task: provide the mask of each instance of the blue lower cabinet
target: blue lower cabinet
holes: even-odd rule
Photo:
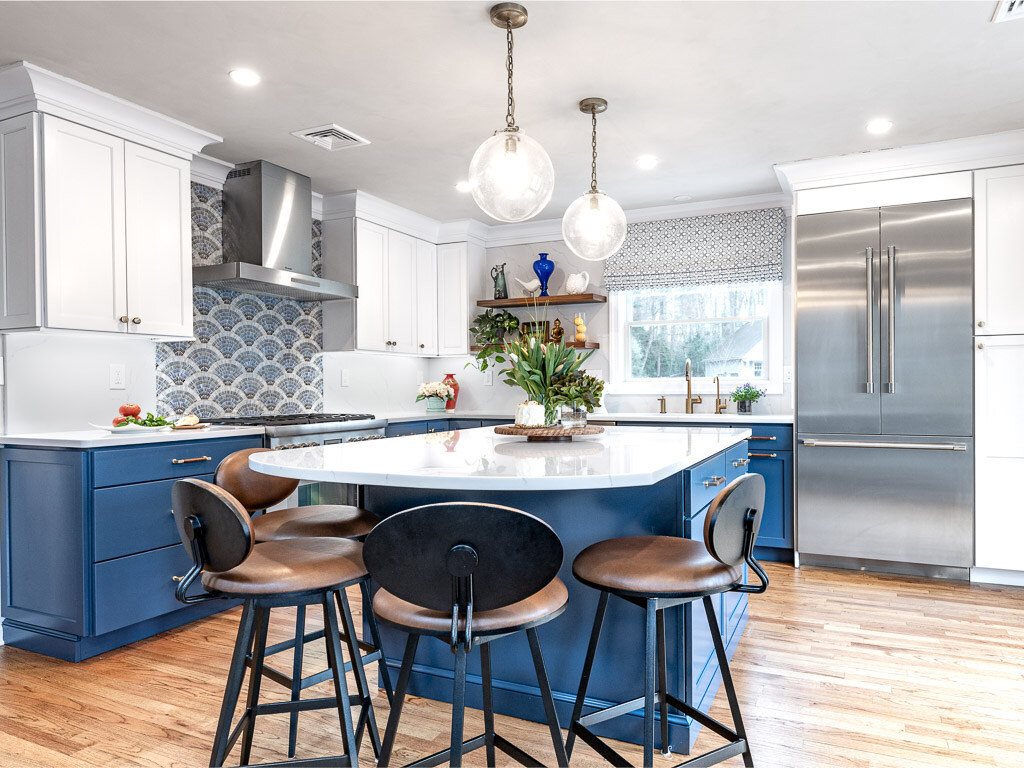
[[[451,419],[449,422],[449,429],[458,430],[478,428],[484,425],[481,420],[463,419]]]
[[[793,455],[792,451],[766,451],[753,448],[749,453],[750,459],[749,471],[760,474],[765,478],[766,490],[766,501],[757,543],[756,552],[759,557],[770,560],[782,559],[788,552],[788,559],[792,560],[793,540],[793,506],[792,499]]]
[[[233,603],[219,600],[184,607],[174,599],[175,577],[185,574],[191,561],[177,534],[171,511],[171,488],[176,480],[187,475],[210,481],[217,462],[234,451],[262,446],[262,437],[253,436],[95,449],[0,448],[0,499],[2,503],[2,611],[6,644],[75,662],[230,607]]]
[[[397,437],[409,435],[423,434],[427,433],[427,421],[414,421],[412,422],[402,422],[390,423],[386,426],[385,431],[386,437]]]

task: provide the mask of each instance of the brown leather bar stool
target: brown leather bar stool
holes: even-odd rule
[[[660,733],[662,754],[668,755],[668,709],[669,705],[729,741],[727,745],[677,765],[710,766],[742,753],[744,766],[754,766],[711,596],[728,591],[762,594],[768,587],[768,577],[752,555],[761,520],[765,494],[764,478],[757,474],[746,474],[733,481],[713,499],[705,519],[704,542],[669,536],[642,536],[603,540],[583,550],[572,563],[576,580],[601,591],[595,620],[566,743],[570,757],[577,735],[614,766],[631,765],[587,727],[636,710],[642,704],[644,712],[644,766],[653,766],[655,696],[659,702]],[[665,609],[698,600],[703,602],[734,724],[734,730],[667,693]],[[646,617],[644,696],[618,704],[581,716],[610,594],[645,609]],[[742,564],[746,563],[762,582],[757,586],[744,584]]]
[[[368,574],[362,560],[362,543],[338,538],[309,538],[256,543],[248,513],[230,494],[210,483],[191,478],[177,481],[172,488],[174,515],[181,539],[193,558],[193,566],[179,584],[176,595],[181,602],[189,603],[212,599],[242,599],[244,606],[230,666],[211,756],[210,766],[222,766],[229,751],[241,735],[240,765],[249,765],[256,716],[337,707],[345,749],[344,755],[300,763],[305,764],[356,766],[363,728],[373,718],[361,695],[349,697],[338,620],[332,600],[339,603],[351,659],[358,658],[354,626],[344,589],[367,580]],[[259,703],[271,609],[286,606],[303,606],[320,603],[324,618],[330,676],[334,684],[335,696],[301,701]],[[232,729],[232,718],[245,676],[246,659],[251,648],[252,660],[246,704],[239,723]],[[188,588],[199,577],[207,595],[188,596]],[[361,704],[359,723],[354,727],[351,715],[351,703]],[[362,665],[355,663],[353,667],[365,687]],[[264,765],[289,765],[285,762]]]
[[[567,766],[568,762],[536,628],[563,613],[569,593],[557,574],[563,560],[563,545],[548,524],[525,512],[502,506],[461,502],[426,505],[397,513],[381,522],[365,539],[364,558],[372,577],[381,587],[374,597],[373,609],[382,622],[409,633],[378,765],[388,766],[420,636],[437,637],[450,645],[455,658],[450,748],[410,764],[414,766],[432,766],[447,762],[460,767],[463,753],[485,746],[487,765],[494,766],[497,748],[525,766],[542,764],[494,731],[490,653],[490,642],[522,631],[527,634],[558,766]],[[476,645],[480,648],[485,733],[463,742],[463,733],[468,655]]]
[[[309,537],[329,537],[362,540],[379,521],[375,515],[358,507],[347,505],[312,505],[276,510],[252,517],[252,528],[257,543]],[[265,474],[251,470],[248,459],[252,454],[270,450],[263,447],[234,452],[223,459],[215,470],[214,482],[238,500],[250,515],[280,504],[296,490],[300,481]],[[330,669],[303,678],[302,668],[304,645],[324,637],[323,631],[305,633],[306,608],[299,605],[296,609],[296,626],[294,638],[268,647],[266,656],[294,649],[291,675],[287,675],[265,665],[263,675],[291,690],[293,700],[297,701],[301,691],[330,678]],[[356,638],[364,666],[376,661],[389,702],[394,694],[386,662],[381,651],[378,626],[370,609],[370,596],[367,584],[364,580],[360,585],[368,615],[372,644]],[[289,757],[294,757],[296,748],[298,713],[291,713],[289,732]],[[376,728],[371,728],[371,737],[376,755],[380,745]],[[359,689],[369,707],[371,692]]]

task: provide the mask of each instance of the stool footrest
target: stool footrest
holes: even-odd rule
[[[665,698],[669,705],[681,713],[691,718],[723,738],[733,742],[737,741],[740,738],[737,732],[719,721],[683,702],[671,694],[666,694]]]
[[[644,697],[641,696],[630,701],[612,705],[596,711],[580,718],[579,723],[585,726],[595,725],[610,719],[627,714],[643,707]]]
[[[494,746],[522,765],[534,768],[543,768],[543,764],[523,750],[500,735],[494,733]],[[451,748],[434,753],[404,767],[407,768],[429,768],[446,764],[450,761]],[[486,746],[486,734],[482,734],[462,742],[463,755],[480,748]]]
[[[571,731],[592,748],[602,757],[613,766],[617,768],[632,768],[632,764],[630,763],[616,751],[605,743],[602,739],[591,732],[579,721],[571,724]]]
[[[249,768],[338,768],[351,766],[351,762],[347,755],[337,755],[339,756],[296,759],[263,763],[249,764]]]

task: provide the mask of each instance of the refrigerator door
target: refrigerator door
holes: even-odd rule
[[[973,207],[970,198],[881,208],[881,222],[881,432],[892,434],[915,435],[971,435],[973,431],[972,406],[973,330]]]
[[[880,434],[879,375],[879,208],[798,216],[796,232],[797,396],[798,430],[804,432]]]
[[[798,550],[802,554],[942,566],[970,567],[973,563],[973,533],[974,447],[972,438],[835,435],[799,435],[797,452],[799,513]]]

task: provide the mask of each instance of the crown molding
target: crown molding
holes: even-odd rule
[[[130,102],[121,98],[23,61],[0,67],[0,119],[35,111],[56,116],[189,160],[207,145],[222,142],[221,137]]]
[[[352,190],[344,192],[322,195],[322,221],[349,218],[360,218],[432,243],[437,243],[440,225],[439,221],[402,207],[360,190]]]
[[[322,221],[323,219],[323,209],[324,195],[313,191],[312,196],[312,214],[314,219]]]
[[[227,174],[235,166],[231,163],[200,153],[191,158],[190,175],[193,182],[217,189],[223,189]]]
[[[971,137],[778,164],[774,168],[783,190],[789,194],[805,189],[937,174],[1024,163],[1024,129]]]
[[[468,242],[487,247],[490,227],[486,224],[476,219],[466,219],[454,221],[441,222],[438,229],[438,244],[461,242]]]

